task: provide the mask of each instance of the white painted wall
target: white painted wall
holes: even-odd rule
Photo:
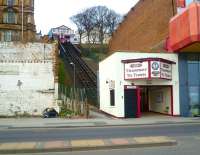
[[[124,85],[130,85],[133,83],[140,86],[147,85],[172,85],[173,87],[174,115],[179,115],[180,113],[179,96],[179,87],[178,66],[178,57],[176,54],[160,53],[147,53],[127,52],[117,52],[115,53],[104,60],[100,62],[99,66],[100,94],[100,109],[105,112],[115,116],[118,117],[124,117]],[[153,58],[153,57],[157,58],[161,58],[169,60],[176,62],[176,65],[172,65],[172,80],[169,80],[155,79],[151,81],[143,80],[124,80],[124,64],[120,61],[130,59],[149,58]],[[110,80],[114,80],[115,82],[115,102],[116,102],[114,107],[110,106],[109,84],[105,82]]]
[[[16,114],[16,113],[20,114],[27,113],[33,115],[41,115],[43,110],[48,107],[53,107],[58,110],[60,110],[56,104],[54,95],[56,94],[55,91],[54,77],[53,67],[55,51],[55,45],[51,44],[31,43],[28,44],[0,43],[0,115],[7,116],[11,116]]]

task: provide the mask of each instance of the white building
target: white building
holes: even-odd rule
[[[154,112],[173,116],[180,115],[179,94],[179,85],[178,62],[178,57],[176,54],[156,53],[137,53],[133,52],[129,53],[123,52],[117,52],[103,60],[99,65],[99,73],[100,101],[100,109],[103,111],[116,117],[124,118],[137,117],[141,117],[144,112]]]
[[[54,28],[51,28],[51,29],[48,34],[49,38],[53,38],[52,37],[66,40],[71,42],[72,43],[77,44],[75,43],[79,43],[79,41],[75,31],[68,27],[64,25]]]
[[[100,44],[101,43],[100,40],[99,35],[100,37],[99,31],[97,29],[93,29],[90,33],[90,35],[89,39],[90,43],[95,44]],[[82,36],[81,41],[83,44],[87,44],[88,43],[88,39],[86,31]],[[105,34],[104,37],[103,43],[106,44],[108,44],[111,37],[109,34]]]
[[[57,96],[56,92],[57,92],[56,76],[54,72],[55,70],[55,66],[56,46],[53,44],[31,43],[26,44],[7,42],[1,42],[0,45],[0,116],[10,116],[27,114],[32,115],[41,115],[45,108],[54,108],[59,112],[59,108],[56,102]]]

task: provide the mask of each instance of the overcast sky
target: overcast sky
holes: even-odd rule
[[[71,22],[69,18],[74,15],[86,8],[99,5],[104,5],[111,9],[115,10],[118,13],[122,14],[122,15],[127,13],[130,9],[132,7],[139,1],[137,0],[35,0],[35,21],[37,29],[37,31],[42,31],[42,34],[47,34],[50,29],[51,28],[56,27],[61,25],[65,25],[72,28],[73,29],[75,29],[75,25]]]

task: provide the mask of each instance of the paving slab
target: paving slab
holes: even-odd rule
[[[167,146],[176,145],[177,141],[169,137],[163,136],[157,136],[153,137],[134,137],[126,138],[96,139],[86,139],[74,140],[68,141],[70,140],[62,141],[57,141],[37,142],[32,142],[12,143],[0,143],[0,154],[21,153],[52,152],[72,151],[89,150],[109,149],[130,148],[144,147],[163,146]]]
[[[36,128],[63,128],[88,127],[96,127],[117,126],[127,126],[131,125],[131,126],[152,125],[173,125],[191,123],[200,123],[200,118],[192,118],[186,117],[188,118],[181,117],[177,117],[158,115],[152,115],[148,116],[147,116],[139,118],[121,119],[115,118],[107,118],[77,119],[72,119],[54,118],[50,119],[36,118],[0,118],[0,130],[11,129],[15,129]]]
[[[123,145],[131,143],[126,139],[124,138],[119,138],[117,139],[111,139],[111,142],[116,145]]]
[[[65,146],[65,142],[63,141],[48,141],[50,142],[46,142],[44,145],[44,149],[57,148],[64,148]]]
[[[90,145],[87,144],[87,140],[72,140],[71,142],[71,146],[74,147],[86,147]]]
[[[34,142],[25,142],[21,143],[19,143],[18,142],[17,149],[21,150],[19,149],[35,149],[36,147],[36,143]]]

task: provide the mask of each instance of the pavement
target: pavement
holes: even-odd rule
[[[29,129],[36,128],[63,128],[96,127],[126,126],[142,126],[149,125],[153,126],[158,125],[172,125],[183,124],[190,123],[188,124],[200,123],[200,117],[194,118],[174,117],[162,115],[152,114],[146,114],[142,116],[144,117],[139,118],[123,119],[119,119],[110,117],[106,117],[98,113],[94,112],[90,114],[94,116],[90,119],[69,119],[55,118],[51,119],[35,118],[0,118],[0,132],[4,130],[20,129],[31,128]],[[154,136],[156,137],[135,137],[115,139],[81,139],[77,140],[55,141],[40,142],[4,143],[0,143],[0,154],[17,153],[23,153],[46,152],[51,152],[72,151],[104,149],[125,148],[147,147],[160,146],[169,146],[177,144],[176,140],[170,137],[162,136],[158,136],[160,137]]]
[[[50,152],[79,151],[90,150],[111,149],[131,148],[146,147],[165,146],[169,146],[176,145],[177,141],[169,137],[163,136],[156,136],[154,137],[139,137],[125,138],[121,138],[115,139],[117,138],[105,139],[88,139],[74,140],[58,141],[38,142],[9,143],[0,143],[0,154],[4,154],[19,153],[17,154],[24,153],[31,153]]]
[[[154,125],[160,125],[167,124],[171,125],[191,123],[200,123],[200,117],[175,117],[163,115],[153,114],[151,113],[144,115],[140,118],[121,119],[109,117],[106,117],[97,113],[91,115],[95,116],[95,117],[88,119],[74,119],[54,118],[4,118],[0,118],[0,130],[3,129],[13,129],[34,128],[65,128],[86,127],[99,127],[120,126],[135,126]]]

